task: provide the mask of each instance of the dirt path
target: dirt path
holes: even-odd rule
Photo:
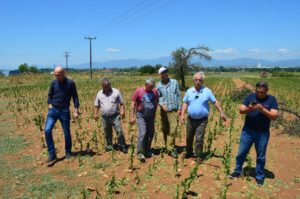
[[[251,90],[255,89],[254,88],[253,86],[245,82],[238,78],[233,78],[233,81],[238,89],[239,88],[245,87]]]

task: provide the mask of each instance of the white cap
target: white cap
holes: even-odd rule
[[[165,67],[161,67],[158,72],[160,74],[164,72],[168,72],[168,69]]]

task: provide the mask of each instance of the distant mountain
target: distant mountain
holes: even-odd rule
[[[155,59],[149,59],[145,60],[135,59],[115,60],[108,61],[102,62],[93,62],[93,68],[119,68],[138,67],[146,65],[152,65],[161,64],[165,66],[168,65],[171,60],[171,57],[167,56],[166,57],[162,57]],[[78,68],[89,68],[89,63],[82,63],[84,64],[74,65],[71,67]]]
[[[220,60],[214,59],[209,62],[204,60],[196,59],[191,60],[193,63],[208,67],[218,67],[222,66],[227,67],[254,67],[258,66],[265,67],[272,67],[276,66],[283,67],[300,67],[300,59],[279,60],[273,61],[265,59],[242,58],[233,59],[225,60]],[[155,59],[150,59],[144,60],[136,59],[114,60],[102,62],[93,62],[93,68],[121,68],[134,67],[134,66],[138,67],[143,66],[148,64],[151,65],[162,64],[160,65],[168,66],[171,61],[172,63],[172,59],[169,55],[164,57],[162,57]],[[89,63],[85,63],[77,65],[71,66],[77,68],[89,68]]]
[[[209,62],[196,58],[192,60],[192,63],[198,64],[207,67],[218,67],[222,66],[227,67],[254,67],[258,66],[265,67],[276,67],[274,66],[283,67],[300,67],[300,59],[295,59],[279,60],[273,61],[265,59],[246,58],[242,58],[223,60],[214,59]],[[153,66],[157,64],[162,64],[160,65],[168,66],[171,61],[172,63],[172,56],[165,56],[160,58],[152,59],[147,59],[143,60],[139,59],[134,59],[114,60],[102,62],[96,62],[98,61],[93,62],[93,68],[99,68],[97,69],[108,68],[121,68],[136,67],[140,67],[148,64]],[[89,62],[80,64],[74,65],[69,65],[70,68],[83,69],[89,68]],[[43,65],[44,66],[38,64],[39,68],[53,68],[53,66],[49,66]],[[17,69],[12,67],[0,67],[0,70],[11,69]]]

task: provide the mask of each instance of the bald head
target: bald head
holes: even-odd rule
[[[61,66],[57,66],[56,68],[55,66],[54,73],[54,74],[57,80],[59,81],[63,81],[65,77],[65,72],[63,67]]]

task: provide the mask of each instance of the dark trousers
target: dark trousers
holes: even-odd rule
[[[195,154],[197,157],[201,157],[203,153],[204,138],[205,130],[207,125],[208,119],[208,117],[205,117],[201,119],[194,119],[190,117],[189,116],[187,121],[186,128],[187,133],[186,138],[186,151],[188,154],[192,154],[193,152],[194,137],[196,137],[195,144]]]
[[[126,145],[125,138],[123,133],[122,126],[121,118],[119,114],[116,114],[108,117],[106,116],[102,116],[102,124],[103,126],[106,143],[106,146],[112,146],[112,129],[113,127],[115,131],[118,139],[118,145],[123,146],[125,146]]]

